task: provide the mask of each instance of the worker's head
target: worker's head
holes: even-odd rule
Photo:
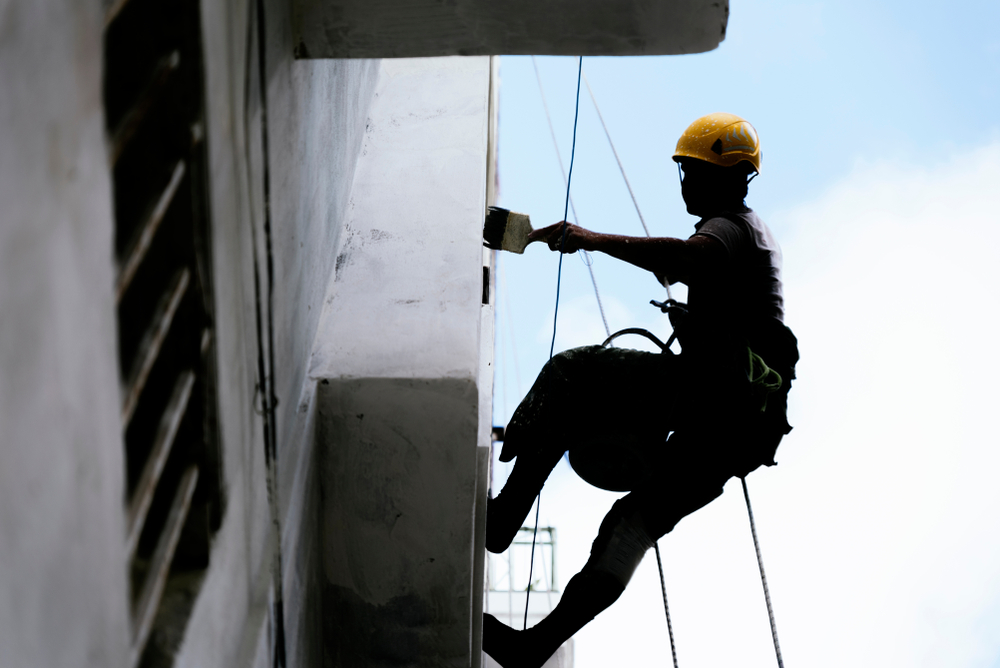
[[[719,209],[731,208],[742,203],[746,196],[749,180],[760,171],[761,152],[758,136],[751,124],[738,116],[725,113],[713,113],[698,119],[687,128],[679,139],[673,158],[679,164],[683,196],[689,212],[696,215],[708,215]]]

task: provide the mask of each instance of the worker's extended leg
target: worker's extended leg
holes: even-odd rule
[[[635,505],[629,495],[615,503],[603,521],[598,535],[593,544],[590,558],[584,568],[567,583],[559,603],[548,616],[532,628],[525,631],[517,631],[506,626],[490,615],[484,615],[483,650],[503,666],[522,668],[538,668],[554,653],[563,642],[618,599],[646,550],[652,546],[652,541],[643,528]]]
[[[659,537],[673,528],[679,520],[718,497],[729,474],[713,460],[711,443],[692,451],[672,436],[671,440],[677,454],[665,467],[664,474],[616,502],[603,521],[599,533],[592,546],[590,558],[582,570],[568,582],[558,606],[544,619],[527,631],[515,631],[488,615],[484,617],[483,649],[502,665],[535,668],[541,666],[561,644],[620,597],[645,553]]]

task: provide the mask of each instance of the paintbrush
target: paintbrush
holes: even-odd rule
[[[530,243],[529,235],[533,230],[528,215],[514,212],[498,207],[488,206],[483,232],[484,246],[496,250],[504,250],[519,254],[523,253],[526,247]]]

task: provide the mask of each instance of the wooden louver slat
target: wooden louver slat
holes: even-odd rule
[[[170,180],[160,194],[143,222],[131,239],[124,254],[123,258],[118,267],[115,290],[116,302],[120,302],[131,281],[143,260],[164,217],[177,191],[186,172],[186,166],[184,161],[180,160],[174,166]]]
[[[116,163],[130,141],[149,113],[155,107],[154,103],[160,91],[164,88],[170,77],[180,66],[181,57],[179,50],[173,50],[159,60],[148,81],[135,103],[129,110],[118,124],[111,136],[110,149],[110,161],[112,165]]]
[[[129,666],[136,666],[147,641],[166,582],[169,569],[193,497],[200,469],[195,465],[190,465],[182,477],[168,514],[166,525],[158,540],[144,584],[133,614],[134,626]]]
[[[154,316],[140,343],[126,384],[122,409],[122,424],[124,429],[129,423],[150,372],[158,356],[177,310],[190,282],[191,272],[186,266],[176,272],[168,288],[161,297],[155,311]]]
[[[177,380],[170,400],[162,416],[152,449],[147,459],[128,508],[126,549],[129,560],[134,555],[154,494],[173,444],[178,429],[186,411],[195,379],[195,373],[189,370],[182,373]]]

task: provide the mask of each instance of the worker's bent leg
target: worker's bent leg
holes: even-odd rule
[[[522,454],[517,458],[503,489],[497,497],[487,500],[486,549],[494,553],[501,553],[507,549],[523,523],[534,501],[550,473],[563,454],[560,448],[545,448]]]
[[[687,378],[687,364],[678,356],[618,348],[588,346],[569,350],[557,354],[544,365],[533,385],[514,413],[508,425],[500,460],[506,462],[523,453],[546,447],[556,447],[564,451],[581,439],[619,442],[624,437],[634,439],[665,438],[670,431],[677,428],[676,415],[684,412],[681,402],[690,384]]]
[[[680,519],[702,507],[721,495],[723,485],[728,475],[714,473],[710,465],[707,470],[685,470],[679,466],[675,475],[668,474],[655,485],[651,481],[646,488],[629,494],[615,503],[602,522],[598,535],[592,546],[589,560],[582,570],[569,581],[558,605],[546,618],[527,631],[515,631],[488,615],[484,618],[483,650],[503,665],[538,668],[570,637],[618,599],[630,580],[644,555],[660,536],[672,529]]]
[[[625,499],[631,499],[649,536],[655,541],[673,529],[680,520],[705,506],[723,493],[723,486],[733,474],[732,456],[722,445],[733,441],[734,436],[723,432],[703,430],[699,433],[674,432],[662,452],[663,456],[654,466],[658,473],[633,490]]]
[[[598,346],[569,350],[556,355],[545,364],[532,387],[515,412],[508,426],[500,460],[506,462],[516,457],[515,463],[502,491],[488,501],[486,546],[489,551],[499,553],[507,549],[524,521],[536,497],[570,442],[570,430],[565,426],[575,421],[574,406],[577,402],[575,395],[581,390],[589,370],[593,371],[593,357],[602,349]]]
[[[566,427],[574,416],[574,405],[578,403],[576,396],[583,388],[588,371],[593,374],[594,356],[600,353],[599,345],[565,351],[554,356],[543,366],[531,388],[513,414],[507,426],[500,461],[508,462],[520,454],[533,451],[545,446],[567,448],[568,443],[556,444],[552,441],[566,434]]]
[[[566,351],[555,356],[544,366],[528,394],[518,407],[507,427],[501,462],[516,458],[514,468],[501,493],[488,503],[486,544],[489,551],[497,553],[504,551],[516,535],[551,470],[568,447],[612,447],[620,443],[663,442],[670,430],[674,391],[667,379],[679,380],[681,365],[677,357],[626,349],[606,349],[599,346],[590,346]]]

